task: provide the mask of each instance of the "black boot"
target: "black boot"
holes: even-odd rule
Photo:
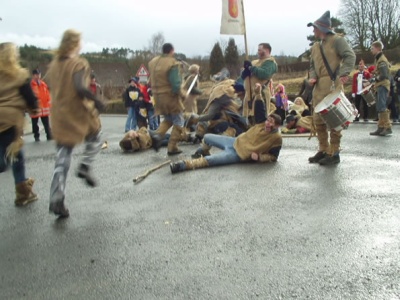
[[[319,160],[319,164],[322,165],[333,165],[339,163],[340,163],[340,158],[339,154],[336,154],[332,156],[328,155],[325,155],[325,157],[323,159]]]
[[[170,169],[172,174],[173,174],[184,171],[186,168],[185,162],[183,161],[179,161],[175,162],[171,162],[170,165]]]
[[[88,185],[92,187],[96,187],[97,186],[97,182],[95,178],[93,176],[89,166],[85,164],[80,164],[79,169],[78,167],[77,175],[79,178],[83,178]]]
[[[327,156],[326,152],[320,151],[318,151],[313,157],[309,157],[309,159],[308,159],[310,163],[318,163],[319,161]]]
[[[390,128],[383,128],[381,132],[380,131],[379,136],[384,136],[391,135],[392,133],[392,129]]]
[[[149,130],[149,133],[152,140],[152,148],[157,152],[158,152],[160,147],[161,147],[162,141],[162,139],[160,135],[155,132],[151,130]]]
[[[378,127],[376,131],[368,133],[371,135],[374,136],[379,136],[380,134],[384,129],[385,128]]]
[[[58,216],[60,217],[58,218],[65,218],[69,217],[69,211],[65,206],[63,202],[58,202],[60,203],[50,203],[49,210],[51,212]]]

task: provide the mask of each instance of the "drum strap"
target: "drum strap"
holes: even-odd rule
[[[332,81],[332,83],[334,83],[336,79],[337,75],[337,70],[338,72],[339,66],[334,73],[330,67],[323,50],[322,44],[320,42],[320,49],[323,60],[324,63],[330,77]]]

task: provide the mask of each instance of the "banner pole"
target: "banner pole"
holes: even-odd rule
[[[248,60],[248,47],[247,38],[246,27],[245,16],[243,0],[241,0],[242,12],[243,16],[244,32],[245,51],[245,59]]]

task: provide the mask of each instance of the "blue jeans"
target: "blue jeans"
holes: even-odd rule
[[[134,106],[130,107],[128,107],[128,114],[125,126],[125,132],[129,131],[130,130],[137,130],[137,116],[136,107]]]
[[[376,109],[378,113],[385,112],[387,108],[388,104],[389,92],[385,87],[381,86],[380,85],[377,89],[377,96],[376,105]]]
[[[0,133],[0,173],[6,171],[7,167],[11,162],[6,158],[6,150],[9,145],[13,142],[15,135],[15,131],[13,127],[9,129]],[[13,174],[14,178],[15,184],[17,184],[26,180],[25,173],[25,167],[23,150],[21,149],[16,156],[11,164]]]
[[[184,121],[183,114],[181,113],[177,114],[173,114],[163,115],[165,120],[172,123],[173,125],[183,127],[184,125]]]
[[[209,166],[217,166],[222,165],[233,164],[241,162],[241,160],[233,146],[235,139],[234,137],[212,134],[206,134],[204,137],[204,143],[210,146],[216,147],[223,150],[215,154],[209,156],[205,156]]]

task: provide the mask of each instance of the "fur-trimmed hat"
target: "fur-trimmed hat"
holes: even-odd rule
[[[198,73],[200,68],[200,66],[196,64],[192,64],[188,69],[188,70],[191,74]]]
[[[317,28],[322,32],[326,34],[329,33],[334,33],[333,29],[331,28],[331,24],[330,11],[328,10],[318,19],[314,22],[311,22],[307,24],[307,27],[309,27],[313,26]]]

